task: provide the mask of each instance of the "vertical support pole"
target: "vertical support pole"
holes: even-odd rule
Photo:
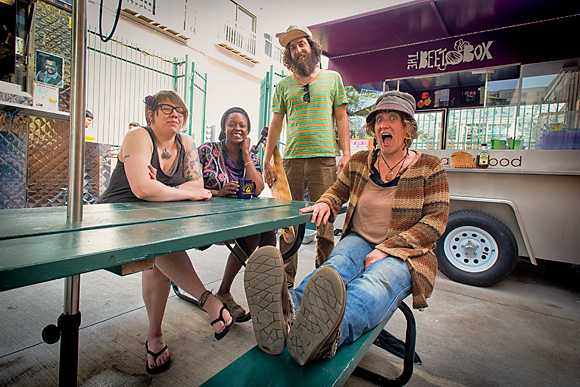
[[[70,137],[68,193],[69,195],[67,209],[67,223],[80,223],[82,219],[84,160],[85,119],[86,112],[85,103],[86,30],[86,0],[74,0],[73,5],[72,20],[73,31],[72,52]],[[59,376],[59,386],[76,386],[78,369],[78,353],[80,318],[79,304],[80,284],[80,275],[65,278],[64,301],[64,310],[59,320],[59,326],[62,331]]]
[[[69,173],[68,183],[69,187],[69,194],[67,210],[67,219],[69,223],[80,223],[82,219],[83,175],[84,171],[84,147],[85,117],[86,113],[85,102],[85,74],[86,42],[86,0],[75,0],[73,4],[73,35],[72,50],[71,93],[70,132]]]
[[[195,127],[194,122],[195,110],[195,62],[191,61],[190,64],[190,81],[188,85],[189,88],[188,91],[190,98],[190,105],[189,103],[190,111],[190,134],[195,140],[199,140],[195,136]],[[205,140],[205,131],[203,127],[201,133],[202,137],[197,144],[202,144]]]
[[[484,120],[484,125],[485,131],[484,138],[484,142],[490,144],[488,141],[488,112],[487,99],[487,95],[489,76],[487,69],[485,75],[484,97],[483,107],[482,111],[483,111],[485,115]],[[493,132],[489,139],[490,141],[493,137]]]
[[[518,90],[517,94],[518,96],[516,104],[516,109],[514,123],[514,127],[512,135],[513,140],[512,144],[513,148],[510,149],[515,149],[515,147],[517,136],[519,123],[521,122],[519,118],[520,114],[520,109],[522,97],[523,87],[523,73],[522,66],[520,66],[520,74],[518,84]],[[522,132],[522,143],[523,141],[523,130]],[[508,141],[509,139],[509,133],[508,135]]]
[[[269,71],[268,88],[266,96],[266,102],[265,109],[266,113],[265,118],[265,126],[269,126],[270,124],[272,114],[271,107],[272,103],[272,99],[274,92],[274,68],[272,64]]]
[[[179,74],[178,73],[178,69],[179,65],[178,60],[175,56],[173,59],[173,81],[174,79],[173,86],[173,90],[177,92],[178,90],[178,78]]]
[[[185,78],[183,88],[183,94],[185,97],[185,105],[189,110],[189,122],[186,124],[189,129],[187,134],[192,135],[193,131],[193,90],[192,92],[193,81],[191,75],[191,63],[189,60],[189,55],[185,55],[185,65],[184,76]]]
[[[202,126],[202,140],[198,143],[200,144],[204,142],[205,142],[206,119],[206,113],[207,93],[207,80],[208,76],[206,72],[204,75],[204,80],[203,99],[202,120],[201,124]]]

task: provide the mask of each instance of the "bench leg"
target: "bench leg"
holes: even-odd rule
[[[199,304],[198,300],[181,291],[181,289],[176,285],[172,283],[172,288],[175,294],[181,299],[191,303],[199,308]]]
[[[390,379],[365,369],[361,367],[357,367],[353,373],[355,375],[371,382],[377,385],[386,386],[402,386],[408,383],[412,376],[415,356],[416,332],[416,323],[411,309],[403,302],[401,302],[398,307],[404,315],[407,323],[405,342],[405,354],[403,362],[403,370],[400,376],[395,379]]]
[[[291,257],[298,251],[303,241],[304,236],[305,234],[306,224],[302,223],[304,224],[299,224],[298,227],[295,239],[293,244],[288,251],[284,252],[281,252],[284,261],[288,260]]]
[[[42,340],[48,344],[56,344],[60,339],[59,385],[60,387],[71,386],[77,386],[78,363],[79,351],[79,332],[81,321],[81,314],[79,309],[80,291],[80,275],[65,278],[64,310],[58,319],[57,325],[51,324],[45,327],[42,332]]]
[[[252,253],[247,246],[243,238],[240,238],[235,240],[235,242],[245,255],[248,259]],[[244,268],[246,266],[245,261],[237,254],[232,246],[227,242],[223,242],[224,244],[228,249],[241,264]]]
[[[59,386],[77,386],[77,384],[79,338],[79,331],[81,320],[81,313],[78,312],[72,315],[62,314],[61,315],[58,320],[58,326],[61,332],[59,378]]]

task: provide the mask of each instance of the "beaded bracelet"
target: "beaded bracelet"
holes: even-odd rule
[[[212,294],[211,291],[207,290],[203,292],[199,299],[199,304],[200,308],[203,308],[204,305],[211,294]]]

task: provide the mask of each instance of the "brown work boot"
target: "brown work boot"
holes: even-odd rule
[[[322,267],[312,276],[305,288],[299,312],[294,321],[287,338],[286,343],[289,353],[296,362],[302,366],[309,362],[324,357],[331,358],[336,352],[338,342],[341,336],[340,326],[344,315],[346,304],[346,289],[343,281],[339,274],[333,269],[328,267]]]
[[[244,276],[245,291],[258,347],[264,352],[274,355],[280,355],[284,349],[285,341],[291,320],[292,313],[284,269],[283,259],[278,249],[272,246],[265,246],[256,250],[247,261]]]
[[[249,320],[249,316],[242,306],[237,303],[230,292],[221,295],[216,293],[215,296],[224,304],[225,304],[230,314],[236,317],[236,322],[244,322]]]

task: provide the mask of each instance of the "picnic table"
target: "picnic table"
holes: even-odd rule
[[[142,261],[161,255],[194,248],[308,222],[311,214],[299,214],[299,209],[304,207],[304,202],[265,198],[239,199],[225,197],[206,201],[164,202],[142,202],[88,205],[83,206],[83,221],[78,223],[67,222],[67,209],[63,207],[0,210],[0,292],[47,281],[63,278],[74,283],[69,293],[64,295],[64,312],[59,318],[58,327],[61,334],[60,385],[76,385],[78,358],[78,337],[80,322],[80,310],[76,311],[70,306],[80,302],[80,274]]]

